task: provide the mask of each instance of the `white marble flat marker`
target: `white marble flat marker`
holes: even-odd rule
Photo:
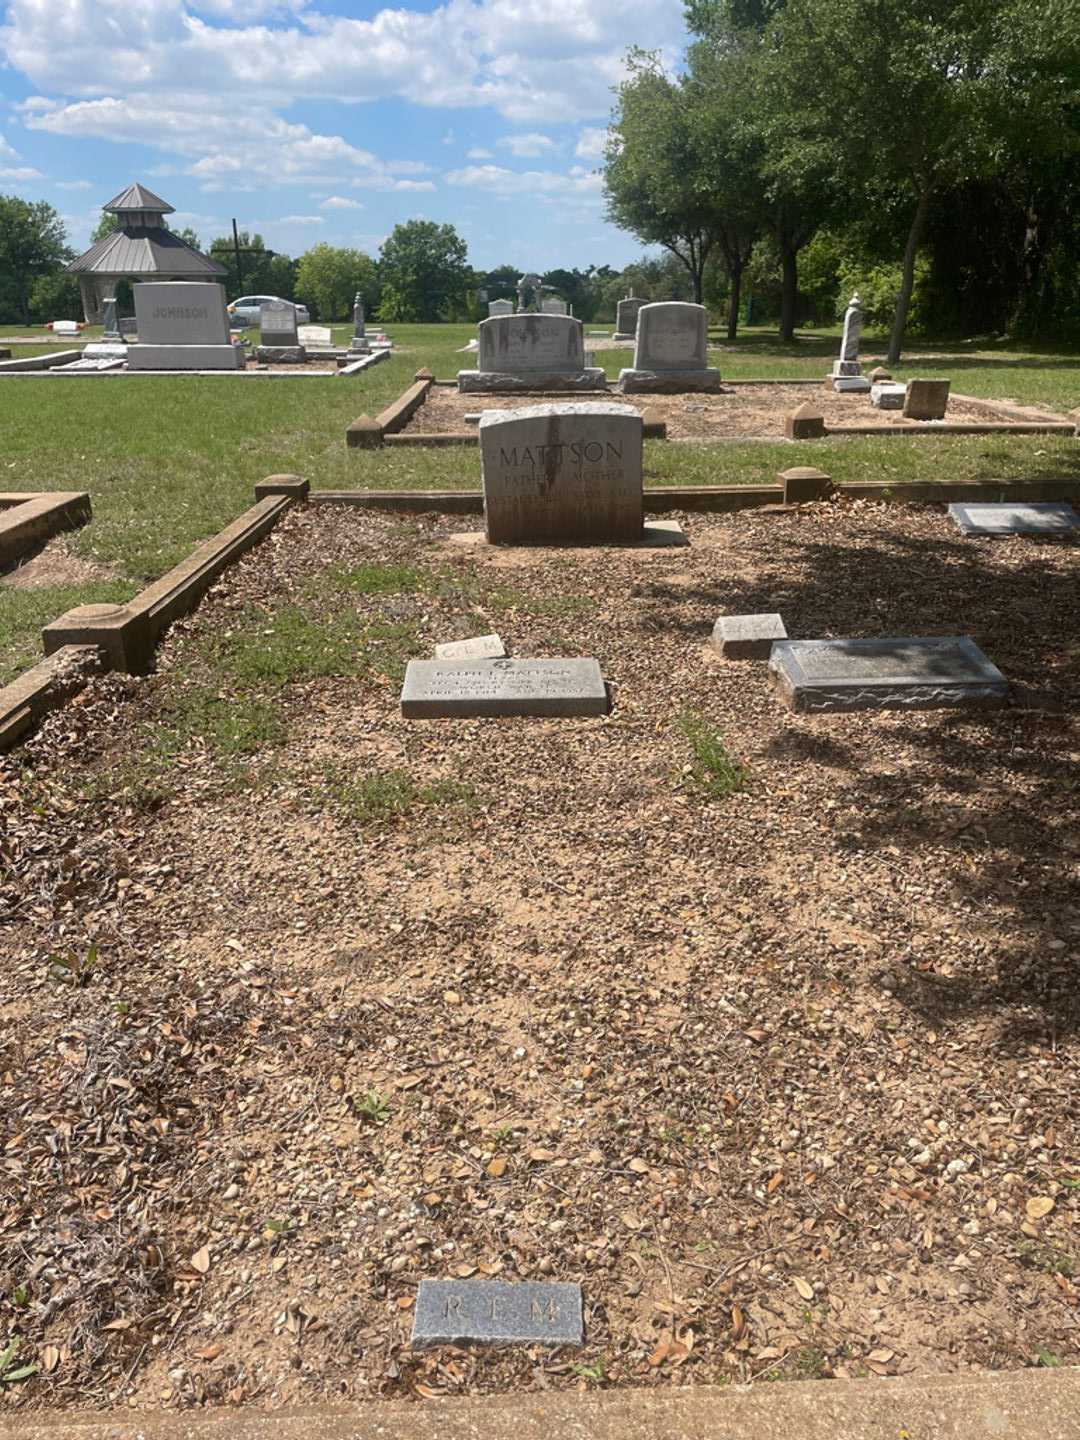
[[[496,633],[457,641],[435,644],[434,651],[436,660],[468,660],[502,658],[507,655],[503,640]]]
[[[591,716],[607,714],[609,705],[606,687],[598,662],[591,658],[562,659],[410,660],[401,695],[401,711],[403,718],[455,718],[515,716]]]
[[[791,708],[805,712],[847,711],[861,709],[928,709],[1001,704],[1008,695],[1008,681],[968,637],[897,637],[878,639],[827,640],[786,640],[773,643],[769,664],[770,676]]]
[[[965,534],[991,536],[1022,534],[1063,534],[1080,528],[1080,516],[1069,504],[1048,502],[949,504],[948,515]]]

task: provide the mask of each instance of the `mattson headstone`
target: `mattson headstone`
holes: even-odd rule
[[[607,388],[605,372],[600,368],[586,367],[582,324],[571,316],[518,313],[491,317],[478,325],[478,367],[474,370],[461,370],[458,375],[459,393],[492,393],[522,391],[550,391],[603,390]]]
[[[769,674],[792,710],[814,712],[884,709],[908,710],[1001,705],[1008,695],[1008,682],[970,638],[953,636],[830,640],[785,640],[772,645]]]
[[[638,314],[634,366],[620,372],[618,388],[625,393],[646,393],[717,392],[720,388],[720,371],[707,366],[707,312],[704,306],[685,302],[656,302],[643,305]]]
[[[643,425],[640,413],[631,407],[607,402],[580,402],[484,411],[479,426],[486,534],[490,543],[523,544],[574,544],[637,543],[642,537],[644,520],[642,479]]]
[[[231,342],[224,286],[214,282],[146,282],[133,285],[138,343],[128,349],[129,370],[180,370],[243,369],[245,364],[243,345]]]

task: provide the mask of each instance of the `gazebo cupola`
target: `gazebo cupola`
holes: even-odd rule
[[[117,281],[168,280],[218,280],[227,273],[223,265],[200,252],[166,227],[164,216],[174,213],[174,207],[143,185],[135,182],[102,208],[117,217],[117,227],[67,267],[67,272],[78,275],[85,318],[90,325],[100,323],[103,317],[104,299],[114,293]]]

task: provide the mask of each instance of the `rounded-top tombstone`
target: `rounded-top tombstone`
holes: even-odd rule
[[[642,306],[637,317],[634,368],[620,371],[619,388],[626,393],[651,392],[715,391],[719,389],[720,370],[707,367],[707,312],[704,306],[686,302],[653,302]]]
[[[606,390],[606,377],[603,369],[585,366],[584,335],[581,321],[569,315],[519,314],[490,316],[478,325],[478,368],[458,374],[459,392],[574,390]]]

